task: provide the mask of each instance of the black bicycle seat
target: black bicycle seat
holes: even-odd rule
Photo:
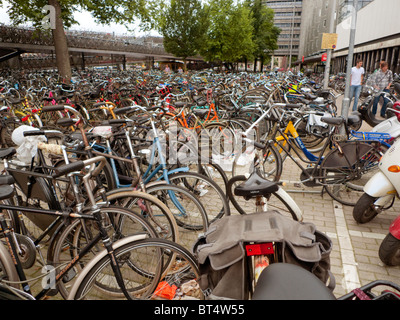
[[[258,281],[253,295],[251,300],[287,300],[291,301],[298,300],[336,300],[336,298],[328,287],[318,278],[310,272],[296,265],[287,263],[274,263],[267,267],[261,274]]]
[[[0,186],[0,200],[3,200],[8,199],[12,197],[14,193],[14,188],[12,186],[8,185],[4,185]]]
[[[259,172],[254,172],[245,182],[238,186],[234,190],[234,194],[237,196],[241,196],[247,198],[247,199],[259,196],[268,196],[273,193],[278,191],[279,189],[278,185],[275,183],[267,180],[260,176]]]
[[[0,159],[10,158],[11,157],[15,154],[16,154],[16,149],[12,147],[10,148],[4,149],[0,149]]]

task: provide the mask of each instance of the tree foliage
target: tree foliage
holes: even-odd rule
[[[74,12],[86,10],[92,14],[96,22],[103,24],[108,24],[112,22],[128,25],[127,24],[140,19],[142,28],[150,28],[155,26],[155,18],[161,11],[163,5],[163,1],[135,0],[104,0],[100,1],[92,0],[57,0],[61,10],[61,17],[66,28],[78,23],[74,18]],[[28,22],[32,22],[36,28],[41,28],[41,24],[44,14],[42,11],[43,7],[51,3],[47,0],[8,0],[10,7],[8,12],[12,22],[16,25]],[[1,0],[0,3],[6,2]]]
[[[263,0],[246,0],[246,4],[252,12],[254,33],[253,34],[253,40],[255,44],[254,57],[263,59],[276,49],[278,49],[277,43],[278,37],[280,33],[280,29],[274,25],[274,13],[273,9],[269,8],[263,4]]]
[[[159,26],[159,30],[163,37],[164,47],[166,51],[184,59],[184,61],[188,57],[197,55],[202,44],[205,39],[205,35],[208,28],[208,24],[207,13],[199,0],[171,0],[171,4],[166,8],[166,12],[160,20]]]
[[[202,45],[201,53],[207,61],[235,62],[244,56],[252,56],[255,46],[253,39],[253,33],[254,29],[252,23],[252,18],[251,13],[248,7],[241,3],[235,4],[233,0],[212,0],[208,2],[210,25],[208,30],[206,39]]]
[[[150,29],[155,26],[158,15],[163,10],[159,9],[163,6],[163,1],[135,0],[104,0],[100,1],[92,0],[8,0],[9,6],[8,13],[14,25],[25,24],[23,23],[32,22],[33,26],[39,29],[43,27],[42,22],[48,12],[42,10],[47,4],[55,8],[55,27],[52,32],[56,54],[57,66],[60,77],[67,81],[71,79],[71,69],[67,42],[64,29],[78,23],[76,22],[73,15],[75,11],[80,11],[85,10],[91,13],[97,23],[104,24],[108,24],[112,22],[127,25],[135,21],[140,21],[142,29]],[[6,1],[0,0],[1,5]]]

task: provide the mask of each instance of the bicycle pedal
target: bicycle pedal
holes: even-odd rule
[[[62,280],[64,282],[62,283],[67,283],[73,279],[76,275],[77,274],[75,270],[73,269],[69,270],[64,276]]]
[[[56,296],[59,292],[60,291],[56,288],[57,289],[51,289],[47,292],[46,296],[52,296],[50,297]]]

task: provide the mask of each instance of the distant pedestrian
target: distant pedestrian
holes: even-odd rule
[[[393,75],[392,71],[388,69],[388,64],[386,61],[382,61],[380,65],[380,69],[375,73],[374,78],[374,85],[375,89],[381,92],[390,92],[390,88],[393,82]],[[387,104],[389,103],[389,99],[385,98],[383,93],[374,99],[373,108],[372,113],[376,115],[379,102],[382,96],[384,98],[384,102],[381,109],[380,113],[381,117],[386,118],[386,112]]]
[[[363,62],[362,60],[357,60],[356,66],[352,68],[351,75],[350,101],[353,97],[354,99],[353,111],[357,111],[358,107],[358,103],[362,88],[362,87],[364,80],[365,71],[363,67],[362,68]]]
[[[171,68],[170,70],[169,65],[166,65],[165,70],[164,69],[165,73],[170,73],[171,72]]]

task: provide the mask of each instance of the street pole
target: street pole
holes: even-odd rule
[[[332,59],[333,49],[328,49],[327,54],[327,58],[325,70],[324,81],[324,86],[323,84],[324,89],[328,89],[329,85],[329,80],[331,67],[331,63]],[[330,2],[332,6],[331,8],[330,19],[329,33],[331,33],[331,34],[335,32],[335,14],[337,5],[336,4],[337,0],[331,0]]]
[[[289,69],[290,71],[292,64],[292,52],[293,42],[294,30],[295,12],[295,4],[296,4],[295,0],[293,0],[293,13],[291,25],[291,32],[290,49],[289,66],[288,70]]]
[[[346,119],[348,119],[348,115],[350,106],[351,99],[350,96],[351,74],[353,61],[355,41],[356,30],[357,22],[357,18],[358,0],[354,0],[353,3],[354,7],[353,9],[351,27],[350,34],[349,53],[348,51],[347,63],[346,82],[344,98],[342,108],[342,116]]]

